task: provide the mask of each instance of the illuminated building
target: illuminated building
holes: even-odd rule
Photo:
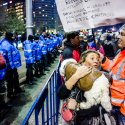
[[[9,13],[14,10],[15,11],[18,18],[19,19],[23,21],[24,21],[25,17],[25,1],[23,0],[8,0],[7,10],[8,12]]]
[[[53,29],[55,29],[55,18],[56,14],[55,16],[56,12],[55,9],[56,9],[54,0],[33,0],[33,20],[34,24],[38,29],[41,24],[44,28],[45,27],[46,30]]]
[[[32,9],[33,15],[32,14],[33,20],[33,26],[37,28],[39,31],[39,28],[41,25],[47,30],[57,29],[57,31],[59,26],[62,30],[62,24],[60,22],[59,17],[57,13],[55,2],[55,0],[32,0],[32,3],[33,7],[32,5],[33,11]],[[7,3],[6,8],[7,6],[6,10],[8,13],[8,15],[11,11],[15,10],[18,17],[20,19],[26,23],[26,11],[25,0],[4,0],[4,3]]]
[[[7,3],[1,0],[0,3],[0,28],[3,28],[1,27],[5,24],[3,22],[5,21],[6,17]],[[1,32],[2,29],[0,29]]]

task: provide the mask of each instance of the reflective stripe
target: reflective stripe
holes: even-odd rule
[[[124,107],[125,105],[125,99],[124,101]]]
[[[113,61],[110,60],[110,64],[108,69],[106,70],[110,72],[111,68],[113,64]]]
[[[120,75],[122,71],[123,67],[125,63],[125,61],[123,61],[119,67],[116,75],[116,78],[120,78]]]
[[[33,50],[24,50],[24,52],[31,52]]]
[[[48,51],[41,51],[45,53],[46,52]]]
[[[124,102],[124,99],[121,99],[111,98],[111,101],[117,103],[122,104],[120,103]]]
[[[118,77],[115,77],[117,76],[113,74],[112,71],[108,74],[114,79],[112,80],[116,80],[120,82],[125,82],[125,78],[120,78],[120,75],[118,79]]]
[[[125,82],[125,78],[116,78],[116,76],[114,75],[112,76],[113,80],[116,80],[120,82]]]
[[[120,78],[120,75],[123,69],[123,67],[125,63],[125,61],[123,61],[119,67],[117,71],[116,75],[111,72],[112,76],[113,79],[116,80],[120,80],[121,82],[125,82],[125,78]]]

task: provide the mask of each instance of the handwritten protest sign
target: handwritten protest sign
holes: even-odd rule
[[[111,25],[123,22],[125,22],[125,0],[56,0],[56,4],[59,15],[64,29],[66,32],[78,30],[85,28],[84,29],[96,28],[95,27]]]

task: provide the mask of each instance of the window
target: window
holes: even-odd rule
[[[39,13],[40,14],[41,14],[40,10]]]

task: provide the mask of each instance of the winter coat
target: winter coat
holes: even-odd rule
[[[6,51],[6,54],[3,55],[6,61],[7,69],[12,69],[17,68],[21,66],[21,58],[19,50],[12,44],[7,40],[5,38],[1,40],[0,43],[1,48]]]
[[[34,63],[35,59],[34,50],[34,45],[31,41],[27,40],[25,41],[24,42],[24,54],[26,63],[29,64]]]
[[[39,45],[37,41],[35,44],[35,60],[39,61],[39,59],[40,61],[42,57],[42,53],[40,45]]]

